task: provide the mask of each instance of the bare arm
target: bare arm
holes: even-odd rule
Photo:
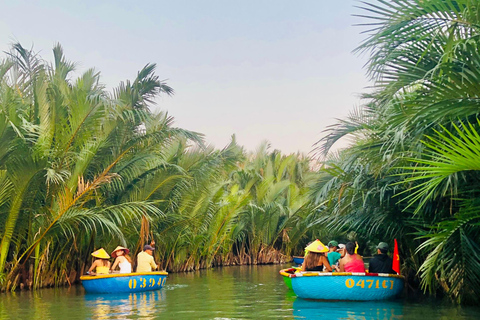
[[[329,263],[328,258],[324,256],[322,259],[323,259],[323,265],[324,265],[326,270],[329,272],[333,271],[332,270],[332,268],[330,264]]]
[[[95,260],[92,264],[88,271],[87,272],[87,273],[91,273],[96,267],[98,262],[98,260]]]
[[[340,272],[345,272],[344,265],[344,259],[341,259],[339,263],[339,268]]]
[[[304,263],[302,263],[301,271],[306,271],[305,265],[305,261]]]
[[[111,268],[112,271],[115,270],[115,269],[120,262],[120,257],[117,257],[115,260],[115,261],[112,267]]]

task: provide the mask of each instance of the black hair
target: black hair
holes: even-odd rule
[[[379,248],[380,252],[383,254],[387,254],[388,250],[389,249],[385,249]]]
[[[355,244],[351,242],[348,242],[345,247],[348,254],[353,255],[355,252]]]

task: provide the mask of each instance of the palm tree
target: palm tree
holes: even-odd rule
[[[336,214],[330,228],[359,230],[367,222],[371,239],[383,234],[390,238],[403,236],[404,253],[411,252],[411,261],[420,259],[421,266],[413,266],[421,271],[424,288],[434,291],[438,284],[458,302],[474,297],[472,288],[479,273],[470,263],[459,263],[470,251],[452,256],[448,253],[459,230],[463,241],[475,241],[475,231],[467,230],[451,219],[458,215],[464,221],[476,216],[475,206],[470,199],[476,198],[477,175],[476,171],[437,171],[436,164],[449,158],[442,152],[434,153],[431,148],[439,152],[441,144],[452,145],[450,140],[458,142],[464,140],[467,129],[462,123],[471,123],[469,143],[477,144],[479,97],[479,18],[477,1],[419,0],[373,1],[362,5],[367,23],[369,36],[357,51],[370,53],[368,72],[374,84],[373,92],[364,96],[366,104],[347,119],[330,128],[327,137],[318,143],[317,151],[324,155],[340,137],[353,136],[356,142],[338,157],[326,162],[327,178],[320,181],[314,191],[317,203],[326,203],[326,213]],[[460,145],[449,150],[452,156],[466,151]],[[425,142],[427,137],[437,136],[434,144]],[[447,258],[448,264],[437,264],[442,257]],[[460,272],[460,268],[471,275],[469,279]],[[475,256],[463,261],[475,262]],[[468,212],[468,218],[463,217],[463,212]],[[414,252],[420,243],[420,249]],[[419,235],[419,239],[411,239]]]
[[[10,279],[16,276],[16,268],[25,263],[30,255],[35,254],[35,275],[39,271],[41,252],[50,252],[52,261],[66,261],[58,258],[73,253],[65,251],[62,242],[69,244],[87,241],[87,247],[95,246],[95,235],[107,234],[114,239],[125,242],[122,226],[138,222],[141,218],[161,215],[161,210],[146,199],[118,201],[116,194],[128,187],[132,180],[140,179],[164,164],[161,154],[161,149],[180,137],[200,141],[198,135],[184,130],[172,128],[170,118],[153,114],[148,109],[148,103],[159,93],[172,93],[171,89],[153,75],[154,65],[146,65],[133,83],[121,84],[116,97],[110,98],[99,83],[99,74],[92,70],[88,70],[73,82],[68,77],[75,65],[65,60],[60,45],[54,48],[54,66],[45,64],[33,53],[16,44],[9,60],[2,65],[2,70],[10,70],[11,76],[2,71],[2,142],[5,146],[2,150],[1,163],[3,182],[7,188],[2,195],[3,203],[2,209],[7,212],[4,227],[0,230],[2,237],[0,245],[0,270],[4,271],[7,259],[13,263],[10,267]],[[85,237],[77,237],[80,231],[84,231]],[[71,268],[80,267],[72,263]]]

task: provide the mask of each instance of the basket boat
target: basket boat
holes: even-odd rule
[[[136,273],[116,274],[109,274],[92,276],[90,275],[81,276],[80,279],[87,293],[129,293],[146,291],[157,290],[161,289],[165,284],[168,273],[161,271],[157,271],[155,272]]]
[[[306,272],[292,273],[284,269],[279,272],[285,278],[290,278],[292,290],[299,298],[319,300],[355,300],[359,301],[378,300],[384,300],[394,298],[398,296],[402,293],[404,286],[404,277],[399,275],[370,273],[349,273],[345,272],[341,273],[315,272]]]
[[[303,263],[304,261],[304,257],[302,256],[293,256],[293,262],[298,265],[304,264]]]
[[[292,282],[290,277],[287,275],[294,274],[297,269],[295,268],[286,268],[288,269],[284,269],[280,270],[280,274],[285,275],[282,277],[286,286],[291,290],[293,290],[292,286]]]

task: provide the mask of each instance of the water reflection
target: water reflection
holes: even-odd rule
[[[159,319],[163,320],[212,319],[369,319],[409,319],[422,320],[453,319],[457,320],[480,319],[480,308],[455,306],[441,301],[425,301],[421,302],[403,301],[355,302],[320,302],[297,299],[293,292],[286,288],[278,272],[281,267],[274,265],[265,266],[242,266],[219,268],[191,273],[178,273],[169,275],[166,286],[162,290],[128,294],[86,294],[81,285],[70,288],[46,289],[13,293],[0,293],[0,319],[27,319],[38,320],[61,319],[75,320],[94,319]]]
[[[390,320],[399,319],[403,319],[403,303],[396,301],[376,301],[348,302],[338,301],[334,302],[312,301],[297,298],[293,304],[293,314],[295,319],[360,319],[365,320],[374,319],[372,320],[381,319]]]
[[[134,319],[138,318],[147,319],[156,319],[160,314],[162,309],[161,302],[165,299],[163,290],[159,290],[155,291],[142,292],[134,293],[112,294],[85,294],[85,306],[91,313],[89,318],[96,319]]]

